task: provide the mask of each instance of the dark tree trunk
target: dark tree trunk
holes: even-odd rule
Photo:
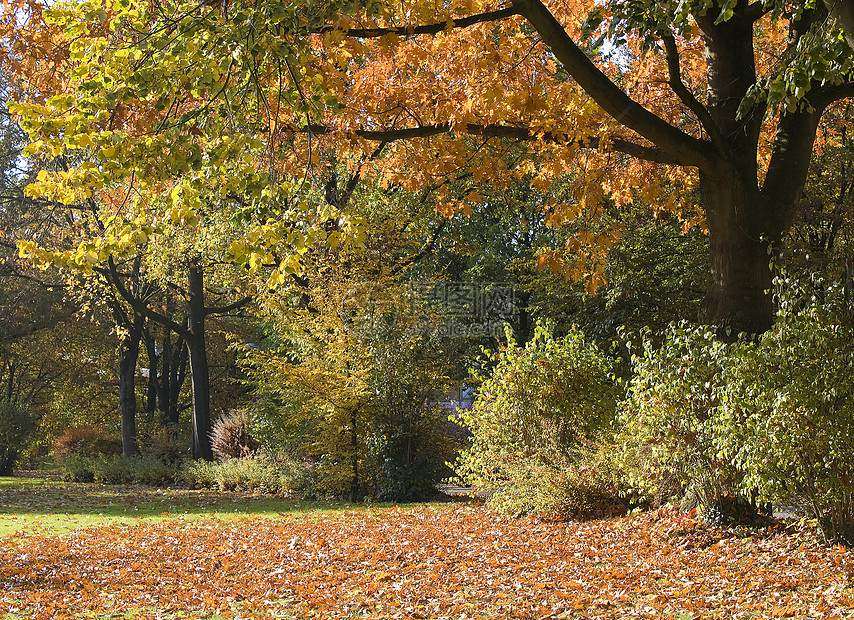
[[[186,376],[188,361],[188,348],[179,342],[180,346],[173,346],[171,337],[168,333],[164,344],[164,356],[168,349],[169,368],[164,389],[166,396],[167,408],[165,414],[165,419],[168,424],[177,424],[179,420],[180,408],[180,396]]]
[[[761,333],[770,328],[773,321],[774,309],[771,293],[772,278],[771,263],[774,250],[778,249],[782,232],[780,226],[774,223],[768,206],[755,187],[746,186],[736,173],[725,173],[717,177],[701,176],[701,187],[709,232],[710,274],[706,295],[700,310],[700,320],[706,324],[716,326],[724,337],[734,338],[741,332],[752,334]]]
[[[189,355],[193,397],[192,416],[192,455],[194,459],[213,460],[213,456],[210,441],[210,388],[209,369],[206,351],[205,328],[206,310],[204,304],[204,275],[201,267],[193,263],[189,269],[188,277],[189,281],[188,291],[187,312],[190,339],[186,343]]]
[[[159,384],[161,372],[160,368],[162,360],[160,355],[158,355],[155,339],[150,328],[143,329],[143,340],[145,344],[149,364],[149,373],[147,385],[146,400],[146,412],[149,420],[153,420],[161,398]]]
[[[122,447],[124,456],[132,456],[138,454],[136,421],[136,414],[137,406],[135,388],[135,378],[144,318],[136,313],[133,321],[127,328],[127,333],[123,336],[119,346],[120,357],[119,370],[119,398],[121,421]]]
[[[14,395],[14,391],[16,368],[14,361],[9,361],[7,366],[8,374],[6,384],[6,393],[5,398],[6,402],[12,402]]]

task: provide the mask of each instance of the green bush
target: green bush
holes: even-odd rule
[[[615,413],[618,391],[612,378],[613,363],[595,346],[587,342],[579,331],[573,330],[564,338],[554,339],[549,326],[538,325],[532,340],[520,349],[511,339],[490,376],[483,381],[473,408],[462,413],[463,423],[473,432],[472,445],[462,452],[456,464],[456,471],[463,480],[489,495],[492,506],[508,513],[543,512],[577,516],[585,513],[591,503],[600,503],[591,487],[595,479],[609,477],[610,469],[591,461],[590,455],[596,453],[596,446],[608,438]],[[610,482],[601,486],[601,491],[618,486]]]
[[[798,504],[820,522],[828,538],[854,545],[854,402],[854,384],[850,381],[854,362],[854,315],[843,291],[833,287],[811,285],[812,293],[793,292],[791,283],[779,283],[782,290],[778,320],[771,329],[758,338],[743,338],[732,344],[723,343],[705,328],[671,327],[661,345],[656,348],[647,337],[642,354],[633,357],[633,375],[620,418],[622,422],[620,460],[635,491],[656,502],[676,497],[688,504],[702,505],[711,516],[728,506],[743,512],[746,506]]]
[[[438,405],[426,405],[422,400],[414,399],[408,402],[402,399],[396,403],[386,401],[381,411],[372,421],[367,443],[366,479],[372,484],[371,495],[378,500],[400,502],[412,501],[424,498],[436,493],[436,485],[453,473],[446,463],[456,457],[461,443],[443,431],[448,427],[448,414]]]
[[[70,452],[55,460],[64,481],[69,482],[94,482],[94,457],[84,455],[78,453]]]
[[[26,444],[28,438],[35,429],[37,422],[30,409],[27,405],[14,401],[0,400],[0,475],[12,475],[12,471]]]
[[[205,488],[223,491],[254,491],[265,493],[287,495],[295,492],[300,488],[304,474],[303,466],[284,456],[273,457],[266,455],[255,455],[246,457],[226,459],[220,462],[194,461],[186,465],[181,472],[182,479],[193,488]]]
[[[103,456],[93,459],[93,476],[95,482],[107,484],[141,484],[153,486],[163,486],[175,482],[177,470],[174,466],[166,463],[152,456],[136,456],[128,457],[120,455]]]
[[[632,377],[620,413],[620,459],[633,492],[640,498],[656,503],[678,498],[690,506],[712,504],[719,498],[735,493],[740,489],[742,475],[720,450],[720,410],[721,392],[724,388],[729,349],[707,328],[680,324],[669,326],[660,345],[656,346],[648,333],[643,340],[641,353],[632,356]]]

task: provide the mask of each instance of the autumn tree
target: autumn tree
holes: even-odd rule
[[[804,3],[751,3],[747,2],[641,3],[611,2],[599,8],[569,2],[545,4],[536,0],[518,0],[496,11],[465,15],[449,8],[449,27],[502,18],[517,20],[515,34],[529,41],[533,53],[556,61],[544,80],[541,122],[534,125],[522,116],[475,106],[472,113],[421,124],[417,127],[371,131],[369,136],[384,140],[443,131],[484,135],[526,136],[525,132],[539,133],[542,140],[567,140],[580,150],[596,147],[620,152],[639,160],[686,169],[695,177],[710,236],[711,276],[702,311],[703,320],[739,331],[764,331],[772,321],[768,251],[777,248],[790,224],[805,180],[817,126],[825,109],[833,102],[852,95],[851,48],[822,7]],[[592,122],[573,127],[562,120],[548,98],[567,85],[562,74],[599,106]],[[596,53],[592,33],[598,29],[619,51],[611,63]],[[395,30],[342,28],[341,33],[356,36],[407,34],[406,28]],[[402,62],[383,72],[388,76],[409,76]],[[597,172],[611,187],[612,200],[622,188],[604,173]],[[462,42],[452,34],[435,35],[446,45]],[[409,33],[429,32],[429,26],[417,27],[408,19]],[[496,98],[494,80],[479,96]],[[769,51],[778,44],[786,50],[780,59]],[[469,90],[466,103],[478,104]],[[516,95],[504,87],[503,98]],[[397,97],[407,90],[395,85]],[[470,58],[455,58],[452,62],[465,63]],[[483,122],[498,115],[497,123]],[[432,66],[426,59],[418,67]]]
[[[710,278],[701,314],[704,321],[737,331],[764,331],[773,319],[768,258],[781,244],[804,184],[818,126],[825,108],[853,92],[845,3],[824,3],[721,0],[661,3],[517,0],[498,6],[481,1],[299,4],[270,0],[256,5],[123,2],[113,4],[85,3],[29,11],[48,20],[9,33],[11,50],[46,49],[41,65],[66,62],[65,83],[42,71],[30,80],[44,95],[15,108],[36,140],[29,153],[57,155],[70,150],[81,155],[69,169],[42,179],[30,191],[59,201],[112,191],[114,210],[127,194],[137,211],[123,210],[121,220],[137,225],[143,196],[169,197],[175,218],[192,217],[193,201],[184,191],[191,177],[205,178],[240,211],[251,209],[258,224],[232,245],[232,258],[256,268],[272,258],[280,267],[270,282],[281,282],[298,269],[301,249],[338,231],[301,228],[307,204],[298,198],[306,168],[316,164],[319,144],[334,144],[352,170],[370,160],[363,173],[409,189],[452,177],[471,180],[473,191],[461,199],[445,193],[436,200],[441,212],[466,211],[479,183],[506,184],[509,176],[532,174],[542,186],[570,170],[576,191],[557,211],[571,220],[586,203],[609,201],[622,206],[638,196],[679,214],[699,200],[710,236]],[[569,254],[613,243],[613,234],[587,235],[567,245]],[[530,155],[508,167],[507,144],[525,142]]]

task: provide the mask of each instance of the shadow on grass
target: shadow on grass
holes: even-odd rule
[[[222,492],[176,488],[156,488],[133,485],[106,485],[64,482],[46,472],[29,472],[13,477],[0,477],[0,536],[26,531],[61,532],[78,527],[114,522],[150,521],[179,517],[209,517],[266,516],[341,509],[350,506],[344,503],[299,501],[292,499],[246,493]]]

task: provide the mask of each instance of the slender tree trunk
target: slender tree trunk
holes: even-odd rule
[[[167,339],[164,343],[164,352],[166,348],[168,342],[169,357],[170,363],[167,384],[165,385],[168,406],[166,418],[169,424],[177,424],[179,420],[180,408],[180,395],[185,381],[188,361],[188,348],[185,346],[173,346],[171,339],[167,334]]]
[[[136,412],[137,408],[135,388],[135,378],[144,318],[135,313],[133,323],[127,327],[128,331],[123,337],[119,347],[120,354],[119,385],[119,397],[121,420],[122,446],[124,456],[132,456],[138,454],[136,421]]]
[[[157,354],[155,337],[151,329],[147,328],[143,330],[143,341],[144,341],[149,363],[149,372],[146,399],[146,410],[149,420],[153,420],[161,398],[159,383],[161,372],[161,364],[162,360],[161,356]]]
[[[8,375],[6,389],[6,402],[12,402],[14,393],[15,378],[16,368],[14,361],[10,361],[7,366],[8,370]]]
[[[193,263],[189,270],[189,279],[187,313],[191,338],[186,343],[189,355],[193,395],[192,418],[192,455],[194,459],[213,460],[213,456],[210,441],[210,383],[205,336],[204,275],[201,267]]]
[[[358,407],[353,407],[350,411],[350,419],[351,449],[352,453],[351,458],[352,477],[350,493],[350,498],[351,502],[356,502],[360,500],[359,495],[360,479],[359,481],[358,434],[357,421]]]

